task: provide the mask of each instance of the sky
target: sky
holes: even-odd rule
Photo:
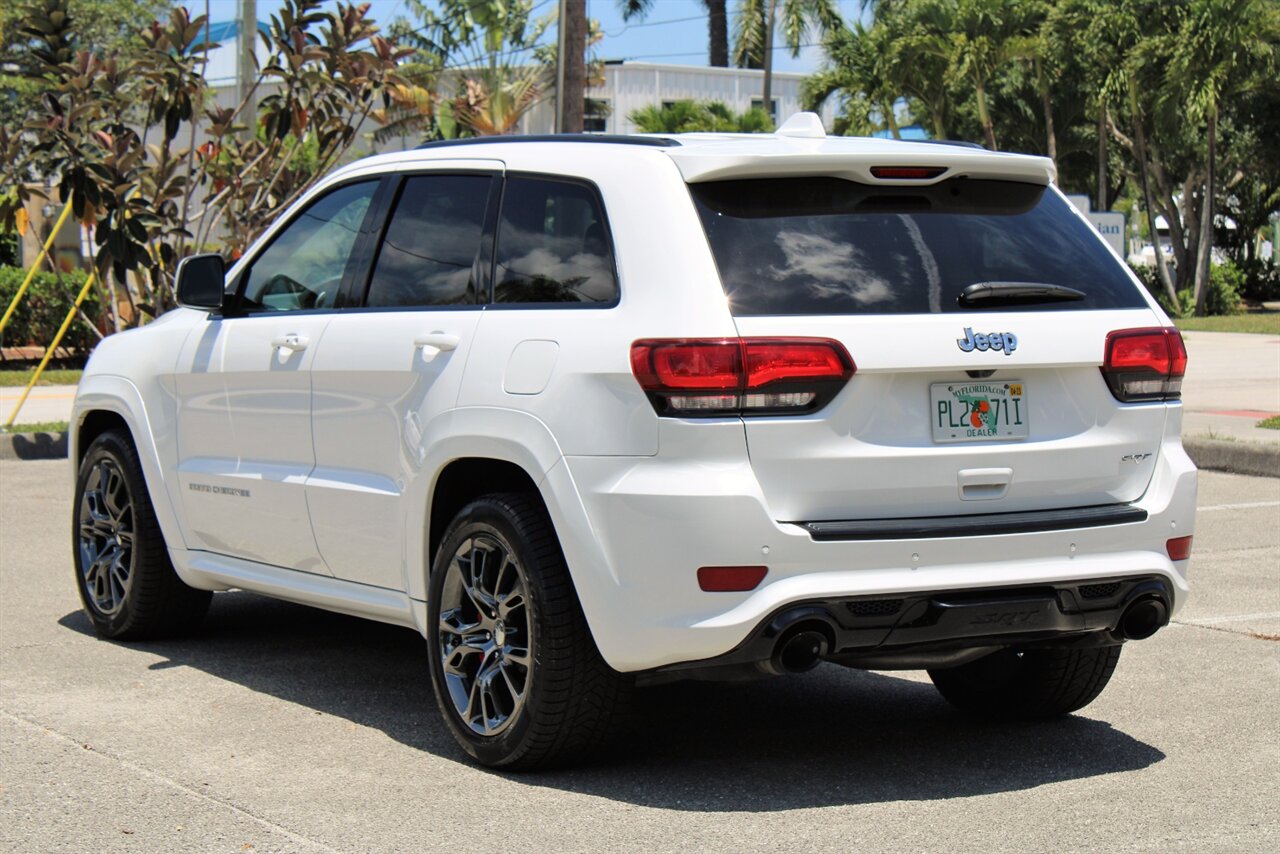
[[[597,57],[606,60],[620,59],[703,66],[708,64],[706,15],[701,0],[654,0],[653,8],[645,20],[623,21],[616,0],[587,0],[588,17],[599,20],[606,36],[596,48]],[[795,60],[786,48],[775,51],[775,70],[811,73],[821,65],[821,50],[808,46]],[[404,0],[371,0],[371,15],[381,23],[407,15]],[[233,19],[238,15],[239,0],[209,0],[211,18],[215,22]],[[846,20],[857,19],[860,8],[860,0],[837,0]],[[258,0],[258,18],[265,19],[282,4],[278,0]],[[557,6],[556,0],[535,0],[535,16],[554,12]],[[731,44],[733,21],[737,0],[728,0]],[[203,5],[201,0],[186,0],[185,4],[195,12]],[[553,28],[547,37],[555,38]]]

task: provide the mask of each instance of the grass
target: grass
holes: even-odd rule
[[[1280,312],[1253,312],[1248,314],[1222,316],[1175,319],[1176,326],[1182,330],[1195,331],[1230,332],[1268,334],[1280,334]]]
[[[37,386],[58,385],[76,385],[80,380],[82,371],[78,369],[47,369],[42,373]],[[30,381],[35,370],[10,370],[0,369],[0,387],[25,387]]]
[[[1258,422],[1256,426],[1262,428],[1280,430],[1280,415],[1275,415]]]
[[[10,433],[33,433],[44,432],[55,433],[66,432],[69,426],[67,421],[50,421],[48,422],[41,422],[19,423],[10,428]]]

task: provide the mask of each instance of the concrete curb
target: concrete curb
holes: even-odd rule
[[[1266,443],[1238,442],[1192,437],[1183,437],[1183,446],[1198,468],[1259,476],[1280,477],[1280,443]]]
[[[1183,440],[1184,447],[1198,468],[1259,476],[1280,477],[1280,443],[1261,444],[1188,437]],[[34,460],[39,459],[62,459],[68,456],[68,441],[67,432],[55,433],[32,433],[0,434],[0,459]]]
[[[68,455],[68,434],[64,432],[54,433],[43,432],[41,433],[12,433],[0,434],[0,459],[34,460],[43,459],[65,459]]]

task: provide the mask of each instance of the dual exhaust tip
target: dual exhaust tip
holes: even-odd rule
[[[794,622],[780,633],[769,659],[761,664],[763,671],[776,675],[804,673],[813,669],[833,651],[833,639],[830,630],[824,623],[810,619]],[[1146,640],[1169,622],[1169,608],[1162,597],[1150,595],[1133,601],[1124,609],[1115,632],[1125,640]]]
[[[775,675],[794,674],[807,672],[815,668],[832,650],[832,642],[827,630],[811,622],[791,626],[781,634],[768,661],[763,663],[765,671]]]
[[[1149,638],[1169,622],[1169,609],[1163,599],[1152,596],[1139,599],[1128,606],[1121,616],[1117,629],[1120,636],[1127,640],[1143,640]]]

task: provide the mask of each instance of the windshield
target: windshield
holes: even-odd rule
[[[831,177],[712,181],[689,186],[735,315],[888,314],[966,312],[1004,308],[998,300],[960,302],[964,289],[977,283],[1006,282],[1057,285],[1083,292],[1081,299],[1046,299],[1042,302],[1016,301],[1017,310],[1058,311],[1146,307],[1145,301],[1123,267],[1061,197],[1041,186],[1026,183],[955,178],[927,187],[874,187]]]

